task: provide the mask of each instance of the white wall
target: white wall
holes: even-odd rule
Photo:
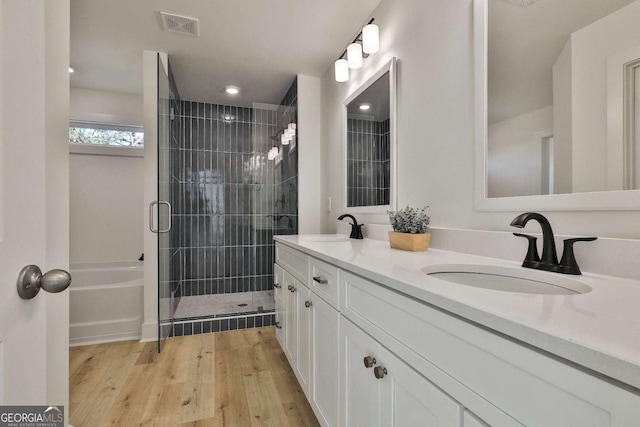
[[[342,128],[340,106],[345,97],[380,66],[394,56],[398,57],[398,205],[429,205],[433,226],[444,227],[510,231],[509,223],[518,212],[475,212],[474,207],[473,68],[472,0],[383,0],[372,15],[380,27],[381,51],[365,60],[364,68],[352,72],[351,81],[341,84],[334,82],[332,66],[322,76],[322,203],[327,196],[332,198],[334,212],[323,214],[323,232],[335,232],[336,218],[343,210],[343,169],[335,166],[342,163]],[[579,212],[545,212],[558,234],[640,238],[640,211],[601,212],[583,211]],[[387,215],[357,215],[365,223],[388,223]],[[361,23],[354,23],[354,33]]]
[[[571,60],[572,44],[570,38],[552,68],[553,78],[553,97],[554,165],[554,194],[572,193],[572,139],[572,64]]]
[[[607,90],[607,58],[616,53],[637,46],[640,39],[640,2],[636,1],[612,14],[572,34],[573,124],[573,192],[607,190],[607,185]]]
[[[143,181],[144,161],[140,152],[137,157],[110,155],[96,155],[71,152],[70,157],[70,256],[71,263],[137,260],[143,251],[143,229],[144,225],[143,194]],[[71,88],[70,119],[120,124],[142,125],[142,96],[84,89]],[[83,147],[85,152],[93,152],[92,147]]]
[[[71,153],[70,158],[70,240],[70,258],[72,263],[137,260],[143,251],[143,229],[144,225],[143,196],[143,183],[144,161],[143,157],[129,157],[77,154]]]
[[[70,117],[74,120],[89,121],[143,126],[143,121],[142,95],[141,95],[77,88],[70,88]]]
[[[542,194],[542,149],[540,139],[534,135],[539,132],[553,129],[553,105],[524,114],[488,126],[488,197],[502,197],[536,195]]]
[[[320,234],[321,212],[319,193],[320,195],[321,166],[318,161],[320,157],[320,127],[321,105],[320,79],[316,77],[298,75],[297,80],[298,124],[299,139],[301,143],[298,146],[298,188],[299,234]]]

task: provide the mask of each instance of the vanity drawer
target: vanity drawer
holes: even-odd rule
[[[307,286],[309,267],[309,256],[279,243],[276,243],[276,262],[282,267]]]
[[[339,295],[338,276],[338,269],[331,265],[311,257],[310,262],[309,275],[310,273],[309,281],[311,290],[337,310],[338,308]]]
[[[528,426],[617,426],[634,425],[640,417],[640,396],[630,392],[560,361],[421,302],[342,270],[340,276],[341,295],[340,300],[341,314],[362,328],[417,370],[449,393],[456,399],[491,425],[512,425],[513,421]],[[510,424],[504,418],[505,414],[512,420]],[[504,415],[494,409],[499,408]]]

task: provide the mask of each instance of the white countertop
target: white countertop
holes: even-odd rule
[[[391,249],[388,242],[367,239],[338,242],[313,241],[313,236],[275,236],[276,241],[457,315],[605,375],[640,390],[640,281],[585,273],[581,276],[566,276],[577,280],[591,287],[591,292],[573,295],[539,295],[501,292],[450,283],[427,275],[420,270],[424,267],[445,264],[485,264],[521,268],[519,263],[490,258],[433,249],[427,252],[415,253]]]

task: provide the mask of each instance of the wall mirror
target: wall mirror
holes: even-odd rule
[[[541,209],[554,210],[592,209],[597,210],[640,209],[640,25],[640,0],[475,0],[476,111],[476,205],[481,210]]]
[[[393,58],[345,100],[343,108],[345,134],[344,138],[345,164],[345,206],[349,212],[384,212],[391,209],[395,209],[396,185],[395,171],[396,167],[396,74],[395,67],[397,62]]]

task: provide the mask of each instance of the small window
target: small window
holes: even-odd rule
[[[144,148],[144,134],[142,126],[118,125],[105,123],[87,122],[77,122],[71,121],[69,129],[69,140],[70,144],[85,145]]]

